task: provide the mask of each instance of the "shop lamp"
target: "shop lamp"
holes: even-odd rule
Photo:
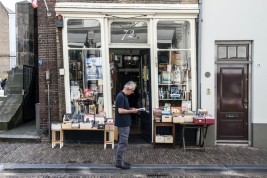
[[[134,63],[132,64],[134,64],[140,59],[136,56],[132,56],[132,49],[130,49],[130,55],[128,56],[124,56],[125,63],[126,62],[130,64]]]

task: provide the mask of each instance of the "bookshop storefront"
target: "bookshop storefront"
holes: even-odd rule
[[[183,107],[184,110],[196,110],[197,97],[196,54],[196,32],[195,21],[199,12],[197,4],[141,4],[105,4],[77,3],[56,3],[55,8],[57,15],[61,15],[63,20],[62,34],[64,73],[64,81],[66,104],[66,113],[72,113],[82,115],[89,115],[95,118],[104,114],[106,118],[114,118],[114,106],[117,93],[122,90],[125,83],[130,80],[137,82],[137,89],[134,96],[128,102],[132,102],[134,107],[141,108],[145,110],[132,117],[132,126],[130,134],[142,136],[149,143],[153,142],[153,108],[176,107]]]

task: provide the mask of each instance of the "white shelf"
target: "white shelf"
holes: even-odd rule
[[[185,99],[158,99],[161,100],[187,100]]]
[[[157,84],[160,85],[166,86],[175,85],[173,86],[178,85],[188,85],[186,84]]]

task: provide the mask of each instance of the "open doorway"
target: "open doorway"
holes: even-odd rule
[[[130,107],[141,108],[145,108],[148,112],[150,108],[149,102],[150,94],[149,96],[150,86],[150,81],[148,80],[150,57],[149,59],[150,53],[150,49],[135,49],[129,48],[119,49],[115,49],[109,48],[110,58],[112,58],[114,69],[113,74],[114,72],[112,87],[112,100],[115,101],[117,95],[123,88],[125,83],[129,81],[134,81],[137,85],[136,89],[133,94],[128,97],[129,101]],[[150,140],[147,140],[143,135],[144,127],[142,127],[142,115],[144,115],[146,111],[142,111],[137,114],[133,114],[131,117],[131,123],[129,140],[129,144],[146,144],[150,142]]]

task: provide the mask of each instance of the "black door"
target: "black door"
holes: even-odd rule
[[[34,67],[30,66],[23,65],[23,99],[22,108],[23,116],[23,120],[27,122],[33,120],[35,117],[35,92],[34,94],[35,88],[35,76],[36,76]]]
[[[144,76],[144,70],[151,71],[149,70],[150,62],[150,50],[148,49],[142,49],[144,50],[140,50],[140,55],[142,59],[141,62],[140,68],[140,72],[139,76],[140,76],[141,96],[142,107],[143,107],[147,108],[145,109],[150,111],[152,110],[151,105],[151,81],[148,79],[151,79],[150,72],[148,73],[148,77],[146,76]],[[150,143],[152,142],[152,112],[148,112],[144,111],[140,113],[141,123],[141,134],[144,139]]]
[[[249,64],[246,62],[249,61],[249,44],[233,44],[221,44],[217,46],[218,55],[217,61],[219,62],[217,66],[217,132],[217,140],[229,141],[233,141],[237,140],[244,141],[248,139],[248,87],[249,79],[248,75]]]

